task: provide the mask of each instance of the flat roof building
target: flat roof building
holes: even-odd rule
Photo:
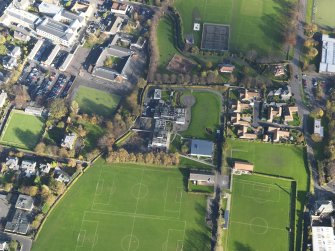
[[[335,251],[335,243],[334,228],[329,226],[328,227],[322,226],[313,226],[312,229],[312,235],[313,251]]]
[[[8,232],[16,233],[26,235],[28,231],[30,226],[29,217],[29,213],[26,211],[18,209],[16,209],[14,215],[12,219],[6,223],[5,227],[5,231]]]
[[[34,201],[32,197],[27,195],[20,194],[15,205],[15,208],[31,212],[34,206]]]
[[[212,157],[214,149],[214,143],[210,141],[205,140],[193,139],[192,138],[191,145],[191,150],[190,154],[191,156],[202,157]]]
[[[195,173],[190,173],[189,181],[190,179],[190,181],[206,185],[214,185],[215,183],[215,175],[211,174]]]
[[[328,34],[323,34],[322,37],[322,52],[320,65],[319,70],[320,73],[335,73],[335,38],[330,38]]]
[[[240,171],[242,171],[253,172],[254,168],[254,165],[248,162],[236,161],[234,163],[233,169]]]
[[[321,120],[319,119],[314,119],[314,134],[317,134],[321,136],[322,137],[324,137],[324,128],[321,124]]]

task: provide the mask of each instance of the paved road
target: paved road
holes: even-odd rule
[[[21,251],[30,251],[32,246],[32,239],[31,239],[28,237],[14,234],[6,233],[1,232],[0,235],[0,239],[3,240],[9,241],[12,240],[16,240],[20,243],[22,247]]]

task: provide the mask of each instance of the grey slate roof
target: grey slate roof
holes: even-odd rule
[[[203,140],[193,139],[191,143],[191,155],[206,156],[210,157],[213,154],[214,144],[210,141]]]

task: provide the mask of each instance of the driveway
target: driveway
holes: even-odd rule
[[[22,246],[22,247],[21,251],[30,251],[32,246],[32,239],[31,239],[28,237],[14,234],[6,233],[1,232],[0,235],[0,239],[3,240],[9,241],[12,240],[17,240]]]

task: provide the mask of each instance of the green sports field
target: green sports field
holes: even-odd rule
[[[210,250],[210,232],[205,225],[205,216],[206,196],[189,194],[185,191],[185,178],[180,170],[155,167],[148,168],[143,166],[128,164],[118,164],[108,165],[100,158],[74,185],[51,213],[33,246],[33,251],[78,251],[85,250],[99,251],[103,250],[114,251],[165,251]]]
[[[77,91],[74,100],[79,103],[80,113],[95,114],[106,117],[111,117],[120,100],[120,97],[114,94],[111,94],[107,92],[92,88],[84,86],[80,86]]]
[[[300,250],[299,248],[301,244],[302,230],[302,212],[305,204],[307,192],[309,191],[309,172],[305,164],[305,155],[303,147],[292,145],[270,144],[266,143],[235,140],[227,140],[228,148],[226,151],[227,159],[230,165],[236,160],[248,161],[254,164],[255,168],[254,171],[260,173],[291,178],[297,182],[297,194],[295,218],[296,240],[296,250]]]
[[[213,139],[216,132],[216,130],[220,123],[221,107],[221,100],[219,96],[215,94],[210,92],[200,91],[194,91],[192,94],[188,93],[184,95],[193,95],[196,100],[195,104],[191,107],[191,122],[187,130],[181,134],[185,137],[206,139]],[[207,132],[210,130],[212,133]]]
[[[40,117],[35,116],[26,114],[22,111],[13,110],[10,115],[3,130],[0,141],[4,144],[21,148],[26,149],[33,150],[36,145],[39,141],[43,132],[44,126],[44,120]]]
[[[233,188],[229,223],[228,230],[228,251],[255,250],[271,250],[275,251],[290,250],[290,234],[289,230],[291,226],[291,185],[292,181],[256,175],[245,175],[237,176],[233,176]]]
[[[190,33],[195,34],[196,43],[200,46],[201,35],[201,31],[193,32],[193,25],[194,19],[200,19],[201,24],[205,22],[225,24],[230,25],[230,47],[231,51],[244,52],[254,49],[261,55],[271,54],[282,55],[282,39],[281,30],[284,29],[283,24],[286,18],[282,15],[287,12],[286,1],[264,0],[182,0],[175,0],[175,6],[183,19],[183,29],[184,35]]]
[[[335,9],[335,1],[331,0],[316,0],[314,1],[316,6],[315,9],[315,22],[319,25],[323,26],[323,27],[332,29],[335,28],[335,18],[334,11],[330,11]]]

